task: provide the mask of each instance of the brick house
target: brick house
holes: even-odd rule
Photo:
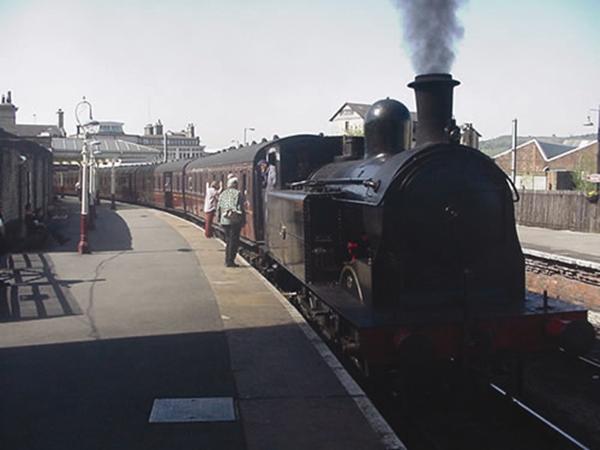
[[[517,158],[517,171],[516,184],[518,188],[542,190],[573,189],[573,184],[571,172],[579,173],[583,178],[590,173],[598,173],[600,169],[600,155],[598,149],[598,141],[582,142],[579,146],[548,143],[533,139],[518,146],[516,150]],[[512,148],[493,156],[495,161],[507,174],[511,175],[512,161]]]

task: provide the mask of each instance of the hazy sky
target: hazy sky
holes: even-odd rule
[[[66,0],[0,0],[0,92],[12,91],[20,123],[45,123],[55,123],[57,108],[63,108],[69,133],[74,131],[74,107],[84,94],[93,103],[95,119],[123,121],[127,132],[142,133],[144,124],[161,119],[167,129],[180,130],[193,121],[204,143],[213,149],[229,145],[232,139],[241,140],[244,126],[257,128],[250,138],[330,130],[329,118],[344,101],[369,103],[390,95],[414,109],[413,92],[405,86],[415,75],[402,38],[400,17],[390,0],[169,0],[106,0],[93,2]],[[577,134],[594,130],[582,126],[590,108],[600,104],[600,0],[470,0],[459,12],[465,31],[452,72],[463,83],[455,91],[455,115],[459,122],[471,121],[486,139],[511,132],[511,119],[519,117],[520,134]]]

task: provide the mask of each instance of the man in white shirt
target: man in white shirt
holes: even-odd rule
[[[218,202],[218,198],[221,191],[218,181],[213,181],[207,188],[204,205],[205,221],[205,238],[211,238],[213,234],[212,226]]]

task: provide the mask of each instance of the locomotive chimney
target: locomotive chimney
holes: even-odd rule
[[[452,141],[456,134],[456,126],[453,119],[453,88],[461,83],[448,74],[435,73],[419,75],[408,86],[415,90],[417,110],[416,145],[419,146],[426,143],[447,143]]]

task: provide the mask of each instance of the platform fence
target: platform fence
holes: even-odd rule
[[[582,192],[572,191],[535,191],[524,190],[519,192],[520,196],[520,201],[514,205],[517,222],[521,225],[557,229],[565,229],[575,231],[600,233],[600,202],[591,202]]]

